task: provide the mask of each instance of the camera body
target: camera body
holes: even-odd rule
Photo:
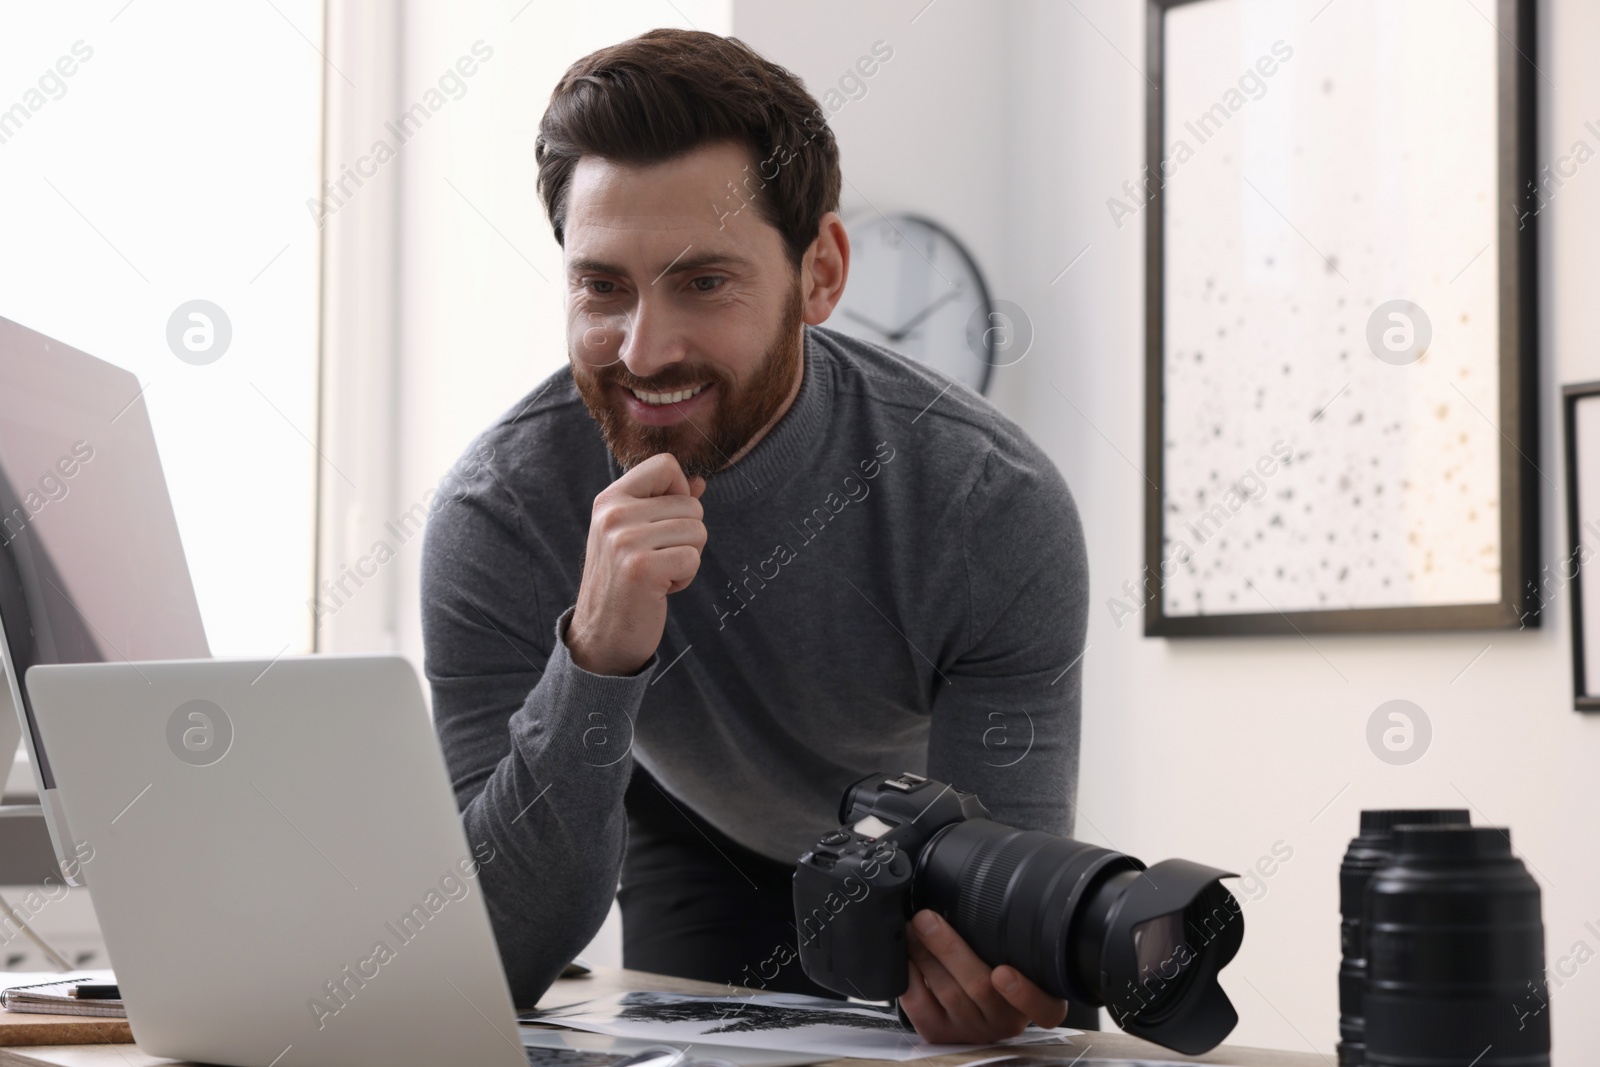
[[[867,1000],[886,1000],[900,996],[909,985],[905,925],[920,903],[914,896],[916,860],[930,839],[950,824],[989,815],[976,796],[959,792],[908,771],[898,776],[874,776],[849,788],[841,806],[842,827],[824,834],[798,863],[793,883],[802,967],[814,980],[830,989]]]
[[[1243,920],[1239,902],[1219,884],[1230,873],[1177,858],[1150,867],[1126,854],[1041,832],[1020,830],[994,822],[979,798],[917,773],[869,775],[847,788],[840,806],[841,826],[824,834],[797,863],[793,883],[799,955],[805,973],[824,988],[865,1000],[895,1000],[910,986],[906,926],[913,913],[927,907],[944,917],[980,958],[991,966],[1010,964],[1042,989],[1071,1002],[1106,1007],[1122,1029],[1189,1055],[1205,1052],[1220,1042],[1237,1022],[1237,1014],[1215,978],[1242,943]]]

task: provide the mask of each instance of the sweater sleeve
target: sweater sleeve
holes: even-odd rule
[[[1078,768],[1082,683],[1088,610],[1087,554],[1080,520],[1067,485],[1052,464],[1036,450],[1020,455],[991,451],[964,506],[963,533],[968,589],[967,633],[955,657],[940,665],[929,740],[929,774],[980,797],[997,822],[1062,835],[1072,834]]]
[[[630,775],[633,724],[656,660],[631,677],[592,675],[573,663],[564,640],[570,607],[554,620],[542,611],[518,511],[497,507],[491,488],[450,499],[427,524],[421,585],[426,671],[432,690],[435,722],[471,848],[492,848],[494,860],[481,865],[479,877],[513,999],[519,1007],[532,1006],[599,929],[615,896],[626,835],[623,795]]]

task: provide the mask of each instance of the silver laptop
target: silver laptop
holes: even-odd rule
[[[523,1066],[526,1062],[478,878],[482,866],[511,861],[464,834],[414,669],[400,656],[311,656],[265,661],[211,660],[33,666],[24,679],[137,1043],[147,1054],[246,1067],[399,1067],[447,1064]]]

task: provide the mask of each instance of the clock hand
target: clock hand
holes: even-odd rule
[[[888,337],[893,337],[890,330],[848,308],[840,309],[843,315],[858,322],[872,330]]]
[[[924,321],[943,305],[961,294],[962,290],[959,286],[937,299],[894,332],[888,333],[887,337],[891,341],[898,341],[907,336],[911,330]]]

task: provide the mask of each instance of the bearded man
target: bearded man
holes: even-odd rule
[[[437,725],[469,836],[496,849],[480,876],[514,998],[530,1006],[599,928],[614,896],[621,901],[625,966],[758,988],[826,994],[797,962],[790,881],[796,859],[836,823],[843,788],[875,770],[923,772],[980,796],[999,822],[1068,834],[1076,779],[1088,575],[1081,525],[1066,484],[1039,448],[981,398],[901,356],[822,328],[845,288],[851,250],[837,210],[841,183],[838,149],[821,111],[798,79],[733,38],[660,29],[574,63],[554,91],[537,140],[540,194],[564,256],[569,362],[473,442],[476,472],[429,523],[423,564],[424,636]],[[1068,1008],[1007,965],[991,969],[931,910],[908,924],[912,982],[899,1007],[928,1041],[988,1041],[1063,1020]]]

